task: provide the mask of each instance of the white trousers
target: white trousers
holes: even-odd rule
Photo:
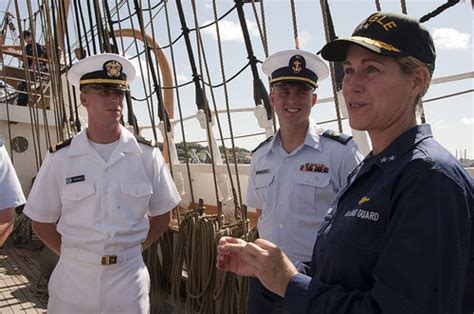
[[[141,254],[130,254],[125,260],[119,255],[117,264],[109,265],[101,265],[95,254],[88,254],[83,251],[75,251],[62,248],[62,254],[50,278],[48,287],[49,293],[48,314],[83,313],[103,313],[146,314],[150,312],[149,300],[150,280],[149,273],[143,261]]]

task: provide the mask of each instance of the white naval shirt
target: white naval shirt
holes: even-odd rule
[[[60,149],[54,153],[47,153],[29,196],[24,212],[31,220],[47,223],[54,223],[60,218],[57,229],[62,237],[62,245],[103,254],[110,254],[140,245],[146,238],[149,230],[149,221],[147,215],[156,216],[170,211],[181,200],[159,149],[144,144],[138,143],[134,135],[122,126],[120,140],[106,163],[89,143],[85,129],[75,136],[69,146]]]
[[[20,206],[26,202],[21,186],[5,147],[3,142],[0,138],[0,210]]]
[[[346,183],[348,174],[363,159],[352,139],[346,145],[320,135],[325,131],[319,127],[311,120],[304,143],[298,148],[289,154],[281,146],[279,133],[270,141],[258,149],[252,156],[251,168],[246,197],[246,206],[262,209],[262,214],[258,220],[259,237],[268,240],[279,246],[293,262],[297,261],[306,262],[311,260],[312,252],[318,229],[323,220],[325,214],[338,192]]]

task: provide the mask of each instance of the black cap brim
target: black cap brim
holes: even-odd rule
[[[385,43],[378,41],[365,37],[353,36],[353,37],[337,39],[325,45],[319,52],[324,59],[330,61],[344,61],[347,56],[347,50],[351,44],[355,44],[362,47],[370,50],[378,54],[394,57],[397,56],[408,56],[397,48]]]
[[[80,86],[81,90],[83,88],[90,88],[100,90],[115,90],[124,92],[128,92],[130,90],[126,87],[112,84],[85,84]]]
[[[315,89],[318,87],[318,83],[306,78],[298,77],[281,77],[274,79],[270,80],[271,87],[280,84],[297,84],[309,87],[310,88]]]

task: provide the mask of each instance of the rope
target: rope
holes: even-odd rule
[[[89,20],[90,31],[91,37],[92,39],[96,38],[95,34],[94,33],[94,24],[92,20],[92,14],[90,4],[91,6],[90,1],[87,1],[87,8]],[[90,41],[92,42],[93,53],[94,55],[98,53],[96,46],[95,40]],[[78,0],[79,2],[81,1],[79,0]]]
[[[189,159],[185,158],[189,187],[191,198],[192,204],[195,204],[194,190],[193,190],[191,174],[189,163]],[[177,85],[177,75],[175,59],[174,54],[174,50],[173,46],[170,46],[170,51],[171,55],[172,65],[174,84]],[[166,1],[164,5],[167,29],[168,38],[171,42],[171,30],[169,22],[169,15],[167,3]],[[178,108],[179,116],[181,121],[183,120],[183,116],[179,89],[176,89],[176,96]],[[185,132],[184,123],[181,123],[181,130],[183,141],[184,146],[184,150],[187,157],[188,151]],[[178,216],[179,219],[179,213]]]
[[[91,53],[89,43],[88,32],[86,31],[85,22],[82,9],[81,2],[80,0],[75,0],[74,3],[74,8],[77,13],[77,28],[79,31],[81,27],[81,23],[82,23],[82,27],[84,30],[84,37],[78,37],[80,38],[84,38],[84,42],[86,43],[87,53],[89,56]],[[79,48],[81,49],[83,40],[79,40]],[[80,19],[79,16],[79,12],[80,14]]]
[[[268,57],[269,53],[268,52],[268,44],[266,31],[265,22],[265,17],[263,4],[263,0],[260,1],[261,5],[261,8],[262,22],[260,22],[257,11],[255,3],[255,0],[251,0],[253,12],[254,12],[255,21],[256,21],[263,47],[264,51],[265,57]],[[263,28],[262,26],[263,23]]]
[[[240,207],[237,203],[234,180],[231,172],[225,142],[221,140],[222,147],[227,171],[228,179],[230,183],[232,192],[235,209],[234,215],[236,219],[239,219],[240,211]],[[203,62],[209,82],[211,82],[211,77],[202,39],[199,29],[197,32],[198,49],[199,47],[198,52],[202,50]],[[224,89],[226,98],[226,105],[229,122],[229,127],[232,135],[232,124],[230,120],[230,111],[227,92],[226,85],[224,85]],[[214,91],[213,89],[210,89],[211,97],[213,104],[214,112],[218,112]],[[216,115],[216,120],[220,137],[223,138],[222,126],[218,115]],[[221,71],[223,71],[223,57],[220,50],[221,72],[223,75],[223,79],[225,82],[225,74]],[[195,22],[197,23],[197,14],[195,8],[195,0],[192,1],[193,6],[193,10],[195,18]],[[214,177],[216,176],[214,158],[212,158],[212,165]],[[217,182],[215,179],[216,197],[216,202],[220,201],[219,200],[217,189]],[[214,157],[213,148],[209,140],[209,147],[212,155]],[[233,139],[232,142],[234,155],[235,157],[235,147]],[[208,127],[209,137],[210,141],[210,133],[212,130]],[[240,184],[239,186],[239,196],[240,194]],[[218,26],[216,30],[219,30]],[[220,33],[218,38],[220,39]],[[201,58],[200,63],[201,65]]]
[[[150,123],[152,127],[152,133],[155,141],[159,138],[156,131],[155,114],[153,105],[151,101],[151,96],[152,94],[147,92],[152,90],[150,79],[147,84],[143,70],[141,58],[137,58],[140,71],[140,75],[143,88],[144,86],[145,97],[147,105],[148,114],[150,119]],[[135,48],[135,52],[138,56],[139,52],[139,48],[137,40],[134,36],[132,43],[129,48],[133,45]],[[132,16],[132,12],[129,1],[125,2],[127,3],[128,16]],[[149,56],[145,53],[146,59],[146,65],[147,73],[149,73],[149,64],[148,60]],[[131,27],[132,30],[135,31],[135,25],[132,19],[130,19]],[[139,11],[139,7],[135,7],[135,12],[138,16]],[[142,36],[144,39],[144,43],[146,46],[146,40],[142,30]],[[139,22],[140,25],[142,22]]]
[[[407,9],[406,2],[405,0],[401,0],[401,4],[402,12],[403,14],[407,14]]]
[[[29,106],[29,113],[30,123],[33,140],[35,155],[36,168],[38,169],[41,162],[41,152],[38,151],[39,144],[39,138],[37,135],[39,131],[37,133],[38,127],[38,121],[31,106]],[[20,44],[23,55],[24,72],[25,76],[26,82],[31,82],[30,74],[26,65],[27,64],[26,55],[25,42],[24,44],[23,36],[21,36]],[[15,2],[15,7],[17,16],[19,21],[21,20],[20,15],[19,9],[17,0]],[[26,84],[28,94],[30,94],[31,90],[30,84]],[[19,22],[19,33],[22,34],[24,30]]]
[[[474,89],[469,89],[467,90],[466,90],[458,92],[445,95],[438,97],[431,98],[423,101],[425,103],[440,100],[448,98],[465,94],[474,92]]]
[[[228,93],[227,84],[224,83],[224,88],[225,102],[228,122],[231,140],[232,156],[233,156],[235,173],[236,173],[238,194],[238,204],[237,201],[237,197],[234,186],[226,151],[223,140],[221,140],[223,147],[230,180],[232,188],[234,204],[236,210],[242,206],[242,196],[239,177],[239,173],[237,165],[236,149],[234,139],[234,135],[231,117],[230,114],[229,96]],[[219,24],[216,22],[216,27],[218,42],[217,40],[218,45],[219,55],[221,70],[222,79],[225,83],[226,81],[224,62],[224,57],[223,57],[221,40]],[[215,0],[213,0],[213,7],[214,17],[217,21],[217,9]],[[237,219],[237,212],[235,212],[235,216]],[[215,112],[217,112],[217,108],[215,108]],[[222,133],[221,136],[222,139]]]
[[[169,134],[172,130],[172,126],[170,121],[169,114],[165,106],[161,87],[162,85],[161,76],[155,74],[152,62],[151,61],[151,57],[149,45],[146,45],[147,49],[147,55],[149,59],[150,69],[153,76],[155,83],[155,78],[157,75],[158,82],[155,88],[157,94],[158,100],[158,115],[160,119],[164,125],[164,142],[166,142],[168,149],[166,150],[169,163],[170,172],[173,180],[175,176],[174,173],[170,147],[171,145],[175,145],[174,141],[170,138]],[[180,222],[179,211],[176,206],[174,209],[179,224]],[[151,21],[157,16],[152,14],[152,10],[148,10],[150,21]],[[155,57],[157,69],[159,74],[159,65],[158,58],[155,50]],[[151,24],[152,38],[155,38],[155,33],[153,24]],[[155,43],[152,48],[158,50]],[[151,7],[150,0],[148,0],[148,6]],[[145,28],[141,31],[145,34]],[[162,6],[159,10],[159,13],[163,8]],[[142,14],[136,14],[139,16]]]
[[[321,9],[323,17],[324,25],[325,32],[326,42],[329,42],[335,38],[335,33],[332,37],[330,33],[330,29],[335,30],[333,25],[328,2],[327,0],[320,0]],[[342,128],[341,115],[340,107],[337,95],[337,91],[336,72],[335,63],[330,61],[330,66],[332,86],[335,106],[339,132],[343,132]]]
[[[420,23],[423,23],[438,15],[447,9],[455,5],[461,1],[457,0],[448,0],[448,2],[438,7],[438,8],[431,12],[421,17],[419,20]]]
[[[292,22],[294,34],[295,49],[299,49],[299,42],[297,25],[297,21],[295,5],[294,0],[292,0],[290,1],[291,7],[292,18]]]
[[[381,7],[380,2],[379,0],[375,0],[376,8],[376,9],[379,13],[381,11]]]

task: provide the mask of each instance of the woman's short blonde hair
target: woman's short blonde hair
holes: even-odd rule
[[[411,56],[401,57],[395,58],[395,60],[398,64],[402,73],[406,75],[412,75],[416,69],[420,67],[425,68],[429,74],[429,78],[421,93],[417,97],[415,101],[415,110],[418,111],[421,109],[421,104],[420,100],[426,93],[430,85],[432,76],[432,72],[428,65],[414,57]]]

